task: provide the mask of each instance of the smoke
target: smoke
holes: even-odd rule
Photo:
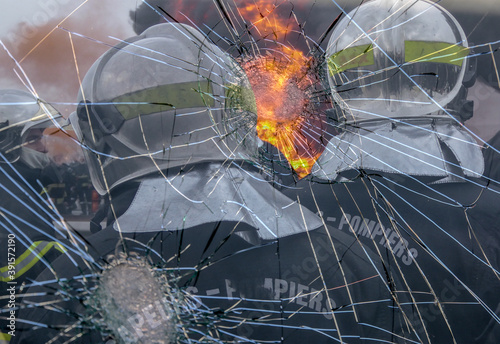
[[[204,23],[209,26],[214,23],[214,17],[217,18],[213,2],[209,1],[181,1],[151,0],[138,6],[136,10],[130,11],[129,16],[133,23],[133,28],[136,33],[140,34],[149,27],[162,22],[171,21],[177,21],[182,23],[191,24],[191,21],[197,23]]]
[[[234,30],[245,41],[253,40],[260,42],[266,39],[279,41],[287,45],[291,45],[307,53],[310,48],[306,41],[305,34],[313,39],[320,37],[339,13],[338,9],[330,2],[310,0],[232,0],[210,1],[180,0],[174,1],[152,0],[138,6],[136,10],[130,12],[133,27],[136,33],[140,34],[149,27],[164,21],[176,21],[197,26],[208,35],[213,41],[224,49],[232,48],[230,42],[235,40]],[[287,27],[287,32],[276,32],[275,26],[276,22],[284,22]],[[247,11],[247,7],[253,10]],[[252,25],[256,22],[260,25]]]
[[[112,46],[119,42],[109,37],[116,37],[123,39],[133,35],[128,17],[120,15],[111,1],[105,5],[94,2],[80,9],[64,20],[71,10],[56,8],[61,14],[37,21],[29,20],[20,22],[6,34],[0,38],[14,58],[21,66],[26,74],[27,80],[17,67],[16,70],[26,84],[31,83],[39,97],[52,104],[66,117],[76,108],[75,103],[79,87],[79,81],[94,62],[109,48],[108,44]],[[3,48],[0,52],[1,61],[0,70],[3,76],[0,82],[1,88],[27,89],[13,69],[16,65]],[[103,41],[107,44],[100,43],[93,40]],[[91,37],[90,39],[81,36]]]

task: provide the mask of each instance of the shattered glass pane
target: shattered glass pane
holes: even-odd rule
[[[499,170],[500,37],[498,26],[500,10],[495,0],[368,0],[252,0],[34,1],[4,4],[0,29],[0,269],[0,343],[497,343],[500,337]]]

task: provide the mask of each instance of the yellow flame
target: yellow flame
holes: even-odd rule
[[[307,74],[306,70],[309,60],[301,51],[287,46],[279,45],[280,54],[261,56],[256,56],[244,65],[254,92],[256,99],[258,113],[257,130],[260,139],[269,143],[278,148],[301,179],[309,174],[315,162],[320,154],[308,149],[308,141],[301,131],[304,124],[303,110],[308,101],[304,85],[300,85],[300,80],[304,80]],[[240,14],[247,20],[251,21],[253,25],[262,34],[275,33],[275,39],[283,38],[289,29],[287,21],[277,16],[275,10],[279,7],[268,0],[252,0],[254,3],[239,7]],[[294,93],[290,92],[291,87],[295,93],[299,93],[298,97],[294,98]]]

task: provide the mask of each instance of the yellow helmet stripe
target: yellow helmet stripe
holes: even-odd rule
[[[174,109],[180,109],[206,107],[212,107],[215,103],[213,96],[212,83],[208,81],[194,81],[192,82],[184,82],[159,86],[143,90],[117,97],[113,101],[114,105],[125,119],[128,120],[142,115],[146,115]]]
[[[372,44],[350,47],[340,51],[332,55],[328,59],[328,68],[332,76],[339,73],[349,69],[372,65],[374,64],[374,57],[373,48]]]
[[[239,85],[226,85],[226,96],[225,105],[226,109],[231,109],[247,111],[252,113],[257,114],[257,108],[256,99],[254,93],[252,89],[248,87],[243,87]]]
[[[460,45],[441,42],[419,41],[405,41],[405,62],[409,63],[422,62],[426,62],[445,63],[460,66],[463,64],[464,58],[468,56],[469,52],[469,49]]]

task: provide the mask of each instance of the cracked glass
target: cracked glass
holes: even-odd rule
[[[500,121],[496,113],[500,99],[498,7],[494,0],[460,1],[397,0],[343,1],[327,0],[99,1],[33,0],[26,4],[4,4],[0,29],[0,281],[0,343],[496,343],[500,335],[499,224],[500,177],[498,165]]]

